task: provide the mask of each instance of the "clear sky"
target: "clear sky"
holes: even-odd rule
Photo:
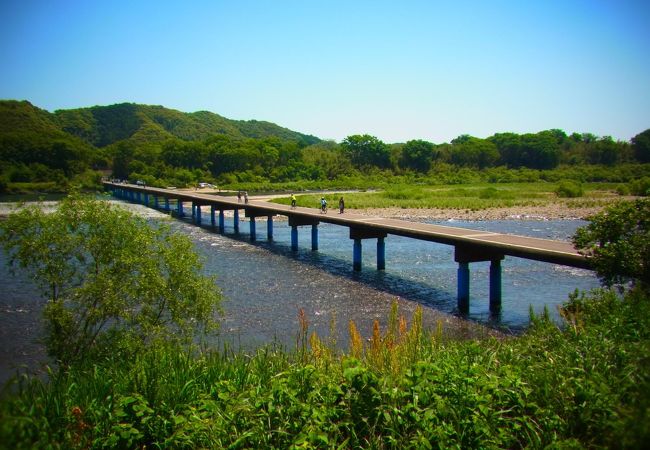
[[[527,133],[558,127],[567,132],[588,132],[626,141],[650,127],[650,3],[646,0],[460,0],[438,1],[273,0],[151,1],[124,0],[0,0],[0,99],[27,100],[47,111],[128,102],[160,105],[186,112],[208,110],[233,119],[267,120],[297,131],[339,141],[352,134],[371,134],[388,143],[420,139],[442,144],[464,133],[483,138],[499,132]]]

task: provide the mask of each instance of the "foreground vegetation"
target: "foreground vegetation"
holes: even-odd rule
[[[351,324],[351,349],[341,357],[315,336],[306,344],[307,327],[303,326],[295,353],[267,347],[250,356],[226,351],[190,354],[172,346],[150,347],[147,351],[126,356],[118,352],[103,359],[51,373],[48,382],[21,376],[0,405],[0,446],[7,448],[152,448],[545,448],[572,448],[595,447],[638,448],[650,438],[650,309],[650,299],[636,292],[621,298],[612,291],[597,291],[585,297],[575,295],[563,311],[568,323],[563,330],[543,317],[535,319],[526,335],[518,338],[472,342],[445,342],[441,335],[422,332],[416,314],[407,330],[403,319],[396,322],[392,330],[375,329],[366,345]]]
[[[320,337],[309,331],[308,318],[299,312],[295,350],[265,347],[252,354],[202,348],[177,339],[150,339],[144,347],[139,340],[111,341],[109,351],[96,351],[94,341],[86,357],[63,360],[43,379],[21,375],[4,387],[0,407],[0,448],[474,448],[641,448],[650,438],[650,300],[646,266],[650,249],[649,200],[620,204],[599,215],[575,237],[576,245],[595,259],[598,275],[612,288],[573,294],[561,311],[563,325],[554,324],[546,315],[531,318],[531,328],[521,337],[459,342],[447,340],[440,325],[436,331],[422,329],[420,308],[407,323],[394,304],[385,331],[376,322],[363,338],[353,321],[349,323],[349,347],[344,353],[336,348],[336,336]],[[65,303],[53,325],[72,325],[89,320],[82,315],[89,299],[96,298],[95,306],[116,313],[98,292],[84,300],[84,284],[71,286]],[[167,291],[168,287],[142,285],[137,278],[122,280],[125,289],[136,285],[147,299]],[[16,230],[31,229],[35,211],[17,214],[8,221]],[[88,213],[78,230],[98,230],[103,218]],[[16,237],[12,245],[34,251],[34,233]],[[54,334],[48,341],[68,348],[77,344]],[[157,323],[155,336],[162,337],[177,327]],[[54,228],[52,246],[66,240]],[[118,336],[138,323],[112,329]],[[54,264],[42,274],[57,273],[62,265]],[[84,234],[73,233],[82,244]],[[146,300],[141,309],[151,308]],[[92,202],[85,210],[94,211]]]

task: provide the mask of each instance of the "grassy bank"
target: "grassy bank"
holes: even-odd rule
[[[408,322],[393,308],[387,331],[376,327],[363,336],[350,324],[350,348],[345,355],[336,355],[327,339],[310,334],[305,317],[292,353],[268,347],[252,355],[222,352],[188,354],[171,347],[155,348],[128,359],[118,353],[96,363],[79,365],[61,373],[52,373],[49,383],[21,377],[13,394],[6,390],[0,408],[0,446],[7,448],[134,448],[138,447],[207,448],[542,448],[616,447],[637,449],[650,439],[650,304],[646,295],[630,294],[623,300],[613,292],[599,291],[587,299],[575,296],[563,313],[568,323],[562,330],[544,318],[536,318],[527,334],[515,339],[444,343],[439,332],[423,333],[416,313]]]
[[[446,185],[426,186],[403,184],[394,184],[376,192],[359,192],[343,194],[347,208],[357,209],[376,208],[450,209],[462,209],[477,210],[493,208],[502,208],[532,206],[542,206],[561,201],[565,202],[569,207],[583,207],[604,206],[619,198],[615,184],[603,183],[588,183],[581,185],[581,197],[566,199],[558,195],[559,183],[536,182],[538,183],[514,183],[500,184],[478,183],[459,185]],[[297,196],[297,205],[312,207],[319,204],[320,194],[304,194]],[[330,205],[337,206],[340,195],[333,193],[324,195]],[[289,197],[273,200],[278,203],[289,204]]]

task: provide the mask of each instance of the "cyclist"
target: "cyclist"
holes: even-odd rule
[[[322,213],[326,213],[327,211],[327,202],[323,196],[321,199],[321,211]]]

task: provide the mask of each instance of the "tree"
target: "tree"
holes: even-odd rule
[[[501,162],[509,167],[517,167],[521,166],[520,151],[521,138],[518,134],[512,133],[498,133],[488,138],[488,140],[496,145],[500,155]]]
[[[521,162],[524,166],[535,169],[550,169],[554,168],[559,164],[560,154],[560,149],[557,135],[552,131],[544,131],[536,134],[525,134],[521,136]]]
[[[422,172],[427,172],[430,170],[434,154],[434,144],[423,140],[411,140],[404,145],[399,163],[402,168],[407,168]]]
[[[0,239],[13,267],[21,267],[32,272],[47,301],[44,311],[46,326],[46,346],[49,353],[65,366],[84,357],[113,349],[122,343],[145,345],[159,339],[189,343],[195,336],[209,333],[216,329],[216,317],[221,297],[214,280],[201,274],[201,263],[188,238],[171,232],[165,225],[150,225],[143,219],[104,201],[73,195],[62,201],[54,212],[46,214],[40,206],[28,206],[11,214],[0,226]]]
[[[370,166],[375,166],[381,168],[388,168],[390,164],[390,151],[387,145],[377,138],[366,134],[367,135],[351,135],[344,139],[341,144],[343,151],[350,159],[353,164],[359,168],[366,168]]]
[[[495,144],[488,140],[464,135],[452,141],[451,158],[452,163],[460,166],[475,167],[482,169],[488,167],[493,166],[499,158],[499,153]]]
[[[610,166],[615,165],[621,158],[621,146],[617,143],[609,136],[606,136],[591,143],[587,148],[587,159],[592,164],[602,164]]]
[[[116,145],[113,156],[113,176],[117,178],[124,179],[128,179],[130,174],[129,169],[129,165],[133,158],[133,148],[129,146],[129,144],[125,142],[121,142]]]
[[[648,129],[638,134],[631,139],[632,144],[634,151],[635,158],[642,163],[650,163],[650,129]]]
[[[573,238],[574,243],[581,253],[591,257],[593,266],[602,282],[608,286],[615,284],[624,283],[631,279],[642,288],[646,290],[650,289],[650,199],[644,199],[631,202],[621,202],[609,207],[604,211],[590,218],[590,223],[585,227],[579,228]]]

